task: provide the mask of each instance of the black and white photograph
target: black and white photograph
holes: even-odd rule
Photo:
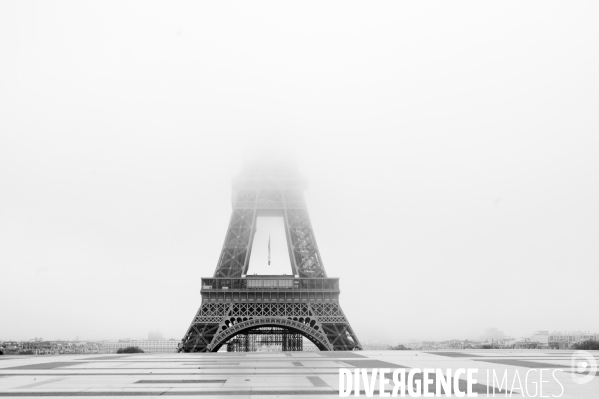
[[[221,398],[443,397],[599,399],[599,1],[328,1],[0,0],[0,397],[106,398],[163,396]]]

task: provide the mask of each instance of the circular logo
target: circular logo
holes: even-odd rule
[[[585,384],[591,381],[594,377],[597,372],[597,361],[594,356],[590,353],[586,351],[578,350],[572,354],[571,361],[571,365],[572,371],[571,375],[573,380],[576,384]]]

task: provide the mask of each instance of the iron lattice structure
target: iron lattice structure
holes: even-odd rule
[[[306,185],[304,180],[300,178],[296,170],[285,165],[270,165],[266,169],[260,165],[246,165],[244,172],[233,181],[232,205],[233,209],[222,250],[213,278],[202,278],[201,289],[202,303],[180,345],[180,352],[215,352],[228,342],[235,351],[243,349],[249,351],[255,350],[251,340],[262,331],[270,331],[281,340],[287,350],[298,350],[297,337],[303,336],[310,340],[321,350],[335,351],[358,350],[362,348],[339,304],[339,279],[327,277],[318,249],[303,195]],[[258,216],[279,216],[283,218],[292,271],[292,275],[273,276],[247,275],[253,240],[256,229],[256,221]]]
[[[302,351],[303,347],[302,335],[279,327],[261,327],[239,334],[227,343],[227,352],[252,352],[257,350],[257,348],[263,345],[270,346],[280,346],[282,351]]]

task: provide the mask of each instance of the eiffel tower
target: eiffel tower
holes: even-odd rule
[[[302,336],[308,339],[321,351],[339,351],[362,350],[361,346],[339,304],[339,278],[327,277],[313,232],[303,194],[307,184],[300,176],[295,166],[287,163],[255,163],[246,163],[242,171],[232,182],[232,212],[222,251],[213,277],[201,279],[201,305],[179,346],[179,352],[217,352],[224,344],[231,348],[248,348],[248,335],[268,333],[269,329],[275,331],[284,342],[301,342]],[[292,275],[247,275],[258,216],[277,216],[283,219]],[[296,345],[287,345],[288,350],[302,350]]]

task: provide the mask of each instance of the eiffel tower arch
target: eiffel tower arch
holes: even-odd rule
[[[284,342],[297,342],[302,335],[323,351],[337,351],[362,350],[361,345],[339,303],[339,278],[328,277],[324,268],[312,228],[303,194],[307,184],[301,177],[294,166],[287,164],[274,164],[248,163],[232,183],[232,212],[223,247],[213,277],[201,278],[201,290],[202,302],[179,346],[180,352],[215,352],[228,342],[235,342],[235,348],[248,348],[248,335],[276,331]],[[278,216],[283,219],[292,275],[247,275],[257,221],[259,216]],[[298,348],[297,344],[288,344],[288,348]]]

